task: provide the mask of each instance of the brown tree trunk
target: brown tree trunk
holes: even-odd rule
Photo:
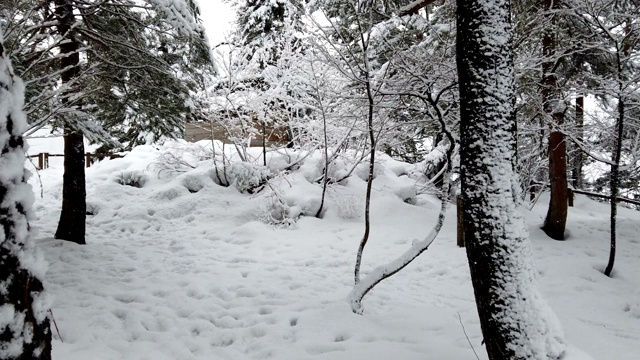
[[[567,165],[566,144],[564,134],[556,128],[564,124],[564,114],[560,104],[559,94],[557,88],[557,76],[555,72],[555,35],[552,28],[545,32],[543,39],[543,55],[547,61],[542,66],[543,73],[542,86],[542,92],[544,111],[551,120],[551,131],[548,148],[549,162],[550,198],[548,211],[544,222],[543,229],[548,236],[557,240],[564,240],[567,215],[568,211],[567,196]],[[545,0],[545,10],[549,12],[560,7],[560,0]],[[553,13],[549,15],[553,23]]]
[[[84,146],[83,135],[67,125],[64,129],[64,155],[63,198],[62,209],[55,238],[71,241],[80,244],[85,244],[86,210],[86,196],[84,158]],[[75,23],[74,9],[72,0],[54,0],[56,21],[58,21],[57,28],[59,35],[67,39],[60,44],[60,53],[68,55],[61,57],[61,67],[62,71],[61,78],[63,85],[70,85],[78,73],[80,44],[75,40],[73,27]],[[62,99],[62,103],[68,106],[73,106],[65,94]]]

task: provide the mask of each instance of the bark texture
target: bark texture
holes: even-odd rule
[[[484,1],[457,0],[457,61],[459,78],[461,113],[461,177],[464,206],[463,219],[465,226],[464,238],[481,326],[489,359],[547,360],[560,358],[565,350],[562,331],[555,316],[541,297],[537,289],[526,225],[521,211],[518,179],[514,171],[515,148],[514,77],[511,50],[511,31],[509,21],[509,2],[505,0]]]
[[[582,150],[578,147],[576,147],[576,153],[574,159],[574,165],[572,170],[573,174],[573,187],[576,189],[583,189],[583,178],[582,171],[584,163],[584,154]],[[584,133],[584,97],[585,96],[581,95],[576,98],[575,112],[577,133],[577,140],[581,142],[583,141]]]
[[[567,154],[565,136],[559,129],[564,123],[565,116],[557,85],[557,76],[555,70],[556,63],[555,58],[556,43],[554,30],[552,25],[543,35],[543,55],[546,61],[542,66],[543,73],[542,86],[542,92],[544,111],[550,121],[551,131],[548,146],[550,194],[549,208],[544,222],[543,229],[548,236],[556,240],[564,240],[568,210],[567,163]],[[549,15],[552,24],[554,16],[552,10],[560,8],[560,0],[545,0],[544,6]]]
[[[26,172],[24,168],[25,150],[22,134],[26,127],[26,120],[22,112],[23,100],[23,89],[21,83],[14,76],[2,44],[2,33],[0,28],[0,222],[0,311],[3,315],[0,319],[0,358],[25,360],[40,359],[46,360],[51,359],[51,335],[42,282],[31,269],[34,257],[34,245],[30,235],[28,216],[33,200],[32,190],[26,182]]]
[[[57,229],[54,238],[71,241],[80,244],[85,244],[86,212],[86,197],[84,153],[84,144],[83,135],[68,125],[64,130],[64,156],[63,195],[62,209]],[[60,45],[60,54],[68,54],[62,58],[60,64],[62,72],[61,77],[63,85],[70,85],[77,76],[79,69],[79,53],[80,43],[76,41],[73,28],[75,23],[74,8],[72,0],[55,0],[55,15],[58,23],[57,30],[60,36],[69,39]],[[63,98],[61,103],[66,104],[67,100]]]

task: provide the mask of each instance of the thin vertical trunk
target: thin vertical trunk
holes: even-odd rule
[[[267,167],[266,150],[266,144],[267,138],[266,140],[267,135],[266,128],[266,122],[263,118],[262,125],[262,142],[263,162],[263,166]],[[265,115],[266,117],[266,112]]]
[[[462,195],[458,195],[456,198],[457,222],[457,247],[465,247],[464,238],[464,232],[465,234],[464,227],[464,203]]]
[[[62,209],[55,238],[71,241],[80,244],[85,244],[86,212],[86,195],[84,159],[84,146],[83,135],[69,126],[64,126],[64,156],[63,195]],[[67,39],[60,44],[60,54],[68,54],[61,58],[60,65],[62,70],[61,77],[62,84],[71,84],[78,74],[80,44],[75,40],[74,33],[75,17],[73,13],[73,4],[71,0],[54,0],[57,29],[60,36]],[[63,104],[71,106],[65,94],[62,100]]]
[[[555,316],[546,305],[537,289],[526,227],[521,207],[518,181],[513,162],[515,155],[515,137],[514,80],[508,0],[481,1],[471,0],[457,0],[457,59],[460,93],[461,127],[461,182],[464,205],[465,243],[480,322],[489,360],[547,360],[560,358],[564,352],[564,341]]]
[[[583,179],[582,170],[584,162],[584,155],[581,149],[578,148],[574,159],[573,174],[573,185],[575,189],[583,189]],[[575,111],[576,115],[577,139],[579,142],[583,142],[584,132],[584,95],[581,95],[576,98],[576,106]]]
[[[564,114],[560,106],[560,101],[557,86],[557,76],[555,72],[555,51],[556,45],[554,29],[552,28],[545,32],[543,39],[543,55],[546,60],[542,67],[543,72],[542,87],[542,92],[544,111],[551,120],[551,130],[548,147],[549,165],[550,197],[549,207],[544,224],[543,229],[548,236],[557,240],[564,240],[567,215],[568,211],[567,194],[567,164],[566,145],[564,134],[557,128],[564,124]],[[545,10],[549,12],[560,7],[560,0],[545,0]],[[549,15],[553,23],[553,13]]]
[[[374,101],[368,72],[367,71],[366,89],[368,100],[368,116],[367,125],[371,150],[369,158],[369,168],[366,192],[365,201],[365,230],[359,246],[356,258],[356,264],[354,270],[354,278],[356,286],[360,280],[360,270],[363,252],[369,238],[370,230],[370,208],[372,185],[374,175],[376,148],[375,133],[373,127]]]
[[[370,209],[372,186],[374,176],[376,153],[376,143],[375,132],[373,127],[374,113],[374,95],[371,82],[371,74],[368,59],[368,38],[365,38],[364,30],[359,23],[360,37],[360,42],[363,53],[362,59],[364,64],[363,76],[365,80],[365,87],[368,104],[367,123],[367,129],[369,137],[369,141],[371,149],[369,157],[369,168],[365,200],[365,228],[364,233],[359,245],[356,257],[356,261],[354,269],[354,284],[357,285],[360,281],[360,270],[362,259],[364,249],[369,238],[371,225],[370,220]],[[353,306],[352,309],[355,313],[356,310]]]
[[[603,274],[610,277],[614,265],[616,253],[616,231],[617,209],[617,199],[619,195],[619,168],[621,157],[623,130],[625,107],[624,99],[620,98],[618,102],[618,118],[616,124],[616,145],[614,153],[614,162],[611,166],[610,189],[611,187],[610,220],[610,251],[608,263]]]
[[[623,70],[620,49],[617,53],[617,68],[618,90],[618,117],[616,123],[616,140],[613,159],[613,163],[611,167],[610,187],[611,191],[610,216],[610,251],[608,263],[603,274],[610,277],[614,265],[616,253],[616,232],[617,210],[617,198],[619,194],[619,169],[621,157],[623,134],[623,130],[625,115],[625,101],[623,97],[623,93],[624,87],[622,82]],[[630,52],[630,47],[627,43],[623,45],[622,52],[627,60]],[[625,28],[628,34],[630,31],[628,23]]]

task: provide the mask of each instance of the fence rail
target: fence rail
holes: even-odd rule
[[[571,193],[574,193],[581,194],[593,197],[601,198],[610,201],[612,197],[609,195],[605,195],[597,193],[582,190],[574,189],[569,189],[569,196],[570,206],[572,206],[572,199],[573,197]],[[624,202],[640,206],[640,201],[626,198],[617,196],[616,199],[617,202]]]
[[[125,155],[114,153],[85,153],[85,167],[89,168],[93,162],[102,160],[106,158],[111,159],[117,158],[121,158]],[[38,158],[38,169],[41,170],[45,169],[49,167],[49,157],[64,157],[64,154],[39,153],[34,155],[28,155],[29,158]]]

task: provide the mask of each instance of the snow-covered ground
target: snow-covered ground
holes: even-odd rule
[[[363,173],[358,171],[345,183],[329,188],[327,210],[322,220],[306,215],[287,228],[265,224],[276,190],[294,212],[311,213],[317,209],[321,188],[309,182],[321,169],[317,157],[308,158],[301,167],[259,194],[241,194],[236,188],[216,185],[211,176],[211,162],[188,155],[186,159],[197,168],[185,173],[158,172],[157,162],[161,153],[178,154],[192,145],[174,142],[176,148],[140,146],[124,158],[100,162],[87,170],[87,202],[94,215],[88,216],[86,247],[53,239],[61,202],[62,161],[41,172],[44,198],[36,197],[34,225],[38,245],[49,264],[45,284],[53,298],[53,313],[61,334],[54,333],[54,359],[109,359],[208,359],[367,359],[475,359],[472,346],[481,359],[486,359],[464,250],[455,246],[455,207],[450,208],[444,228],[432,247],[404,270],[375,288],[364,300],[364,316],[352,314],[345,297],[351,291],[355,253],[363,231]],[[570,238],[563,242],[549,240],[539,228],[549,200],[543,196],[527,216],[542,291],[562,322],[569,342],[595,359],[638,360],[640,354],[640,212],[619,208],[618,253],[613,279],[601,274],[609,254],[608,206],[579,196],[567,219]],[[372,209],[372,236],[364,253],[363,274],[406,250],[414,239],[422,239],[435,223],[440,201],[432,195],[414,195],[411,166],[388,160],[381,162],[374,186]],[[143,172],[148,181],[140,188],[118,184],[116,177]],[[39,194],[38,177],[32,177],[35,192]],[[574,359],[590,359],[577,354]]]

